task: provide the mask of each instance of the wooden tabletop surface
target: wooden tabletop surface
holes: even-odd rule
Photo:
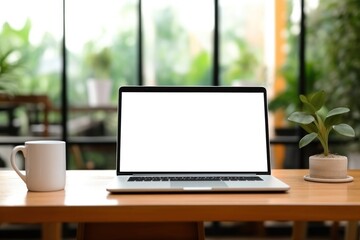
[[[25,183],[11,170],[0,170],[0,222],[128,222],[142,221],[147,222],[172,221],[231,221],[294,220],[298,221],[307,220],[317,221],[322,220],[360,220],[360,170],[349,171],[349,175],[354,176],[354,181],[349,183],[319,183],[304,181],[303,176],[309,171],[305,170],[273,170],[273,174],[289,185],[291,189],[285,193],[223,193],[139,194],[111,194],[106,191],[106,185],[115,175],[115,170],[67,170],[67,183],[64,191],[52,192],[28,192]]]

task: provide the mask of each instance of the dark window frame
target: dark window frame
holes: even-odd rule
[[[62,58],[61,89],[62,118],[61,123],[63,131],[62,132],[61,139],[67,143],[67,145],[80,144],[115,144],[115,138],[101,137],[97,137],[92,140],[90,136],[86,141],[80,138],[77,140],[68,136],[68,125],[67,127],[68,111],[69,107],[68,102],[67,90],[68,86],[67,81],[67,65],[66,36],[66,15],[65,8],[66,0],[63,0],[63,33],[61,57]],[[306,22],[305,23],[306,18],[304,9],[305,7],[305,0],[301,0],[301,17],[300,24],[299,47],[298,51],[299,55],[298,82],[298,90],[299,94],[306,94],[306,83],[305,64]],[[212,85],[216,86],[220,85],[220,41],[220,21],[219,0],[214,0],[214,20],[213,45],[213,58]],[[138,63],[137,61],[138,71],[137,75],[138,77],[138,85],[144,85],[143,76],[143,56],[144,52],[143,45],[142,0],[138,0],[137,17],[138,21],[137,38],[138,44],[137,49]],[[301,130],[295,138],[290,138],[274,140],[271,140],[270,144],[297,144],[298,140],[304,134]],[[304,167],[304,161],[300,161],[299,165],[300,169]],[[300,153],[300,160],[304,154],[300,148],[299,155]]]

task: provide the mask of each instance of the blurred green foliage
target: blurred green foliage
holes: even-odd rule
[[[23,70],[24,63],[25,65],[26,53],[24,47],[27,43],[29,32],[29,23],[26,24],[22,29],[18,30],[13,29],[8,23],[4,23],[0,32],[0,93],[10,94],[14,94],[18,89],[18,84],[24,69]]]
[[[5,88],[10,88],[11,93],[28,94],[48,94],[54,103],[59,103],[60,99],[60,80],[59,65],[52,69],[47,69],[43,67],[50,64],[44,64],[45,60],[45,54],[49,51],[58,52],[59,44],[51,35],[45,33],[40,44],[35,45],[30,42],[31,24],[29,18],[21,29],[15,29],[8,23],[4,23],[0,32],[0,46],[1,70],[0,83],[6,85]]]
[[[231,64],[223,66],[223,80],[222,80],[225,85],[232,85],[236,80],[241,81],[249,81],[253,82],[257,80],[256,74],[259,67],[259,59],[258,52],[244,39],[234,35],[230,34],[227,38],[235,44],[237,52],[236,55],[237,56]]]
[[[285,62],[281,68],[277,70],[277,74],[283,77],[285,81],[285,89],[269,102],[269,111],[275,112],[278,110],[283,110],[286,118],[293,112],[299,109],[300,106],[299,95],[299,36],[300,32],[292,30],[299,27],[299,23],[291,21],[291,10],[287,17],[286,33],[287,39],[287,44],[288,50]],[[316,60],[309,58],[305,58],[305,64],[306,94],[314,91],[316,81],[319,79],[320,72],[318,71]],[[306,44],[306,53],[312,53],[313,48],[310,44]],[[292,1],[288,1],[288,5],[289,9],[292,9]]]
[[[308,40],[309,50],[309,56],[316,65],[320,73],[315,88],[320,90],[324,90],[329,93],[328,101],[330,107],[345,106],[351,109],[351,112],[344,117],[346,122],[353,126],[358,136],[360,132],[360,102],[358,99],[360,95],[360,1],[356,0],[344,0],[340,1],[334,0],[321,0],[318,8],[309,17],[309,36]]]

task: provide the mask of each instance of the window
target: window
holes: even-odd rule
[[[116,95],[118,86],[132,84],[137,84],[136,66],[137,58],[136,52],[137,38],[136,40],[137,28],[137,6],[135,1],[128,0],[126,1],[102,0],[89,1],[81,0],[74,0],[70,1],[66,1],[65,21],[66,37],[66,45],[68,62],[67,67],[67,78],[69,86],[67,95],[70,106],[83,106],[88,104],[95,105],[99,104],[104,105],[116,104]],[[99,96],[90,94],[96,94],[92,88],[92,80],[97,80],[105,82],[108,79],[111,83],[111,87],[107,89]],[[100,103],[94,101],[99,99]]]
[[[144,39],[144,83],[147,85],[210,85],[212,80],[211,76],[212,62],[212,34],[214,26],[214,6],[206,0],[201,0],[189,2],[173,0],[169,1],[161,0],[148,0],[142,2],[142,7],[144,31],[143,37]],[[198,16],[201,11],[201,17]]]
[[[114,145],[117,124],[116,113],[118,87],[126,85],[265,85],[271,98],[276,84],[277,71],[280,65],[276,59],[285,53],[277,50],[284,42],[276,42],[276,35],[281,29],[276,19],[279,10],[285,10],[286,0],[277,1],[259,0],[199,0],[190,2],[174,0],[98,0],[91,1],[79,0],[37,0],[31,1],[17,0],[8,2],[0,11],[1,36],[8,33],[4,41],[16,43],[29,57],[26,63],[26,74],[21,74],[19,89],[26,94],[43,94],[49,96],[52,106],[49,120],[51,124],[49,132],[51,137],[62,138],[75,148],[70,149],[71,162],[77,162],[78,147],[93,148],[100,144]],[[85,166],[108,167],[102,153],[83,156],[86,160]],[[20,129],[20,135],[26,136],[34,134],[26,120],[26,111],[22,109]],[[15,31],[29,31],[28,39],[16,39],[11,42],[6,26]],[[100,89],[101,84],[105,89],[97,96],[95,91]],[[114,159],[114,154],[111,149],[109,159]],[[45,128],[38,128],[38,136]],[[286,22],[284,17],[280,22]]]
[[[220,0],[220,50],[221,84],[226,85],[259,85],[271,87],[275,77],[269,73],[274,73],[274,33],[275,29],[274,12],[274,1],[266,1],[260,0],[250,1]]]

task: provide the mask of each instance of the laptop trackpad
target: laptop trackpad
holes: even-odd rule
[[[180,188],[189,188],[189,189],[193,188],[197,188],[201,189],[201,188],[205,189],[210,188],[222,188],[227,187],[226,183],[219,181],[196,181],[190,182],[186,181],[182,182],[182,181],[177,182],[175,181],[176,182],[171,182],[171,187]]]

